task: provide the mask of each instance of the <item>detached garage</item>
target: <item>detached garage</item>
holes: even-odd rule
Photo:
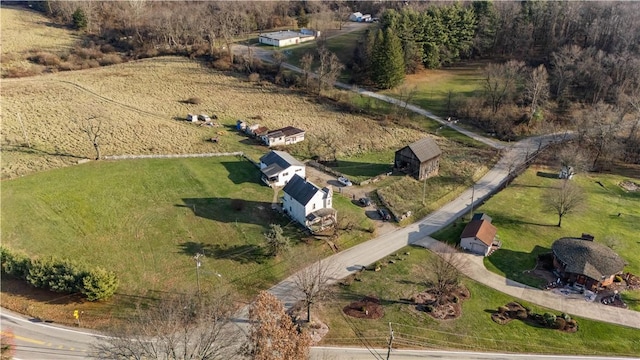
[[[273,45],[271,46],[281,47],[293,45],[313,40],[318,36],[320,32],[310,30],[306,29],[301,29],[301,31],[299,32],[287,30],[260,34],[259,37],[259,42],[262,44]]]
[[[498,229],[490,223],[492,222],[485,220],[473,220],[467,224],[461,235],[460,246],[464,249],[484,256],[488,256],[494,244],[495,237]]]

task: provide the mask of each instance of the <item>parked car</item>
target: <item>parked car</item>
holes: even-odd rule
[[[352,182],[347,178],[343,176],[341,176],[337,178],[338,182],[344,186],[352,186]]]
[[[387,221],[391,220],[391,217],[388,211],[384,209],[378,209],[377,211],[383,221]]]
[[[366,207],[371,205],[371,200],[367,197],[363,197],[359,199],[358,202],[360,205]]]

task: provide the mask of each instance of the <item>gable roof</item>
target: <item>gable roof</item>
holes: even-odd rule
[[[300,166],[304,167],[304,164],[299,161],[286,152],[273,150],[268,153],[260,158],[260,162],[267,166],[261,170],[264,174],[270,177],[292,166]]]
[[[322,190],[314,184],[305,180],[305,179],[296,174],[295,174],[283,189],[284,193],[290,196],[299,203],[303,205],[307,205],[317,192]]]
[[[492,222],[492,218],[485,213],[475,213],[472,218],[471,220],[485,220],[491,223]]]
[[[474,237],[478,239],[488,246],[491,246],[495,237],[497,232],[497,228],[488,221],[484,220],[471,220],[467,225],[463,231],[461,235],[461,239],[465,238]]]
[[[427,161],[436,157],[442,154],[441,150],[433,139],[429,137],[427,137],[413,143],[408,146],[418,159],[421,162]]]
[[[595,242],[578,238],[562,238],[552,243],[552,250],[558,260],[565,264],[565,271],[572,273],[585,275],[595,280],[601,280],[606,277],[616,274],[622,271],[626,263],[619,255],[609,248],[605,246]]]
[[[304,132],[303,130],[290,126],[288,126],[283,128],[270,131],[266,134],[267,137],[274,138],[278,137],[283,136],[287,137],[299,134]]]

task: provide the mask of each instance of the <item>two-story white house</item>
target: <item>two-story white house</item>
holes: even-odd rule
[[[330,187],[320,188],[314,184],[295,174],[284,188],[283,205],[283,210],[292,218],[299,223],[313,232],[321,231],[329,227],[334,226],[337,222],[337,211],[332,208],[332,201],[333,191]]]
[[[260,158],[260,170],[262,174],[261,178],[264,183],[272,187],[277,187],[286,185],[292,177],[296,174],[304,178],[305,176],[305,165],[286,152],[278,151],[273,150]]]

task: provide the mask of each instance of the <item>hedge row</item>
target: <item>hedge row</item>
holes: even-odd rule
[[[0,247],[1,268],[4,273],[23,280],[36,287],[63,293],[81,293],[90,301],[104,300],[110,297],[115,293],[119,282],[114,273],[100,268],[89,269],[85,266],[77,264],[65,259],[58,259],[51,257],[31,259],[23,254],[15,253],[4,247]]]

